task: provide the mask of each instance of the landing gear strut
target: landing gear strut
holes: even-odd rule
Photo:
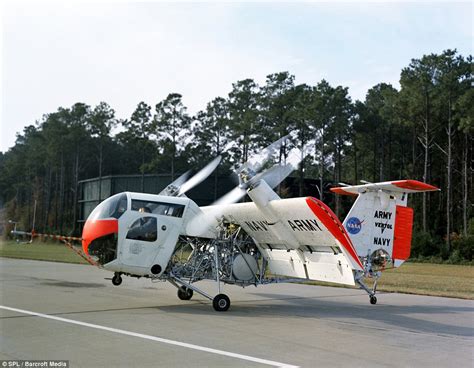
[[[355,278],[355,281],[359,284],[360,288],[364,290],[369,294],[369,298],[370,304],[375,305],[377,302],[377,297],[375,296],[376,292],[377,284],[377,280],[379,277],[379,273],[376,273],[378,272],[372,274],[372,277],[374,277],[374,284],[373,289],[369,289],[365,284],[362,279],[363,279],[364,273],[360,272],[362,273],[357,274]]]
[[[191,300],[194,291],[211,301],[215,311],[222,312],[227,311],[230,307],[231,304],[228,296],[221,293],[221,269],[219,259],[222,255],[220,250],[218,248],[219,242],[217,241],[212,244],[213,248],[199,260],[199,264],[192,270],[192,274],[183,279],[171,271],[167,280],[178,289],[177,294],[179,299],[184,300]],[[208,294],[199,288],[194,283],[204,278],[200,273],[204,270],[212,274],[212,278],[215,278],[217,289],[217,295],[214,297]]]
[[[112,282],[114,286],[119,286],[122,282],[122,278],[120,274],[121,273],[116,272],[114,275],[113,279],[112,277]]]

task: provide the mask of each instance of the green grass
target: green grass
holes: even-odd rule
[[[36,240],[31,244],[16,243],[15,241],[8,241],[0,240],[0,257],[39,260],[59,262],[87,264],[87,262],[61,242],[44,242]]]
[[[474,266],[456,265],[436,264],[405,262],[400,268],[385,270],[382,274],[378,281],[377,291],[394,292],[423,295],[449,297],[467,299],[474,299]],[[315,281],[309,281],[303,283],[315,285],[325,285],[337,287],[352,287],[344,285],[338,284]],[[365,279],[366,285],[372,288],[374,279]]]
[[[454,297],[468,299],[474,299],[474,266],[453,265],[441,264],[415,263],[407,262],[397,269],[388,270],[384,272],[378,283],[378,290],[385,291],[437,296]]]
[[[474,299],[474,266],[451,265],[407,262],[399,268],[385,271],[378,283],[378,291],[398,292],[414,294]],[[0,240],[0,256],[4,257],[74,263],[86,264],[85,260],[61,243],[35,241],[31,244],[19,244],[13,241],[6,241]],[[342,285],[314,282],[308,282],[312,284],[338,286]],[[368,279],[367,284],[372,286],[372,280]]]

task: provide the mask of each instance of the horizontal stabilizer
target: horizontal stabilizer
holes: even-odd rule
[[[395,181],[391,181],[376,183],[372,183],[360,185],[339,187],[329,189],[336,194],[345,195],[351,195],[356,196],[359,194],[374,191],[382,190],[397,193],[412,193],[432,191],[436,191],[441,190],[433,185],[428,184],[415,180],[399,180]]]

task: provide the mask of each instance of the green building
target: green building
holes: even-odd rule
[[[126,191],[131,192],[141,192],[155,194],[160,193],[166,186],[172,182],[170,174],[159,174],[155,175],[144,175],[142,186],[142,175],[128,175],[106,176],[101,178],[95,178],[84,180],[79,182],[79,191],[80,195],[79,204],[79,222],[83,223],[95,207],[103,200],[115,194]],[[200,206],[204,206],[210,204],[234,188],[238,183],[237,177],[231,176],[220,176],[216,177],[212,175],[201,183],[187,192],[186,195],[193,200]],[[283,197],[296,197],[300,195],[298,181],[295,177],[288,177],[282,183],[280,189],[280,195]],[[319,181],[314,179],[304,179],[304,183],[303,196],[313,196],[319,198],[319,194],[318,189]]]
[[[128,175],[106,176],[101,178],[95,178],[84,180],[79,182],[79,191],[80,195],[79,204],[79,221],[84,222],[95,207],[103,200],[117,193],[128,191],[129,192],[141,192],[155,194],[160,193],[166,186],[172,182],[170,174],[160,174],[156,175],[144,175],[142,186],[142,175]],[[233,180],[232,177],[225,176],[216,177],[212,175],[201,183],[187,192],[186,195],[193,200],[200,206],[208,205],[232,189],[237,185],[237,179]]]

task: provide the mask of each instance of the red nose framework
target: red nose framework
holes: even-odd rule
[[[83,250],[85,254],[89,255],[88,248],[91,242],[103,236],[111,234],[118,233],[118,219],[99,219],[97,220],[90,220],[86,221],[83,229],[82,238],[82,244]]]

